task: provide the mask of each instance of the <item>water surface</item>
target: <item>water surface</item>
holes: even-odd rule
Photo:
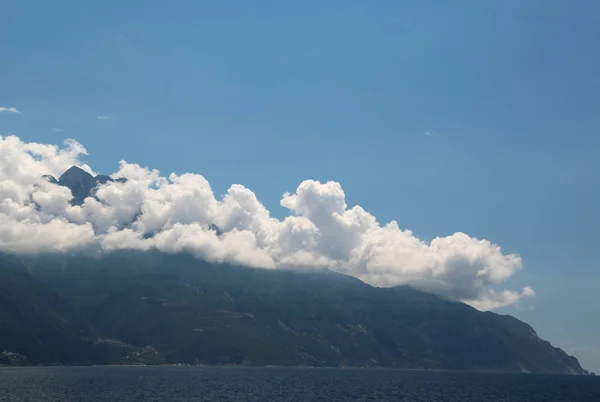
[[[368,401],[463,402],[539,402],[543,401],[586,402],[600,401],[600,377],[561,376],[524,374],[509,374],[362,369],[245,368],[185,367],[143,367],[46,367],[0,368],[0,401],[221,401]]]

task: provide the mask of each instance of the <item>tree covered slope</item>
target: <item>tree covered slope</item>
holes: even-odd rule
[[[585,374],[577,360],[539,338],[530,326],[512,317],[478,311],[462,303],[450,302],[409,287],[375,288],[354,278],[330,272],[311,272],[273,271],[207,263],[184,254],[172,255],[150,251],[112,253],[94,257],[55,255],[21,259],[5,256],[0,261],[0,350],[21,355],[32,364],[160,363],[347,366],[520,371]]]

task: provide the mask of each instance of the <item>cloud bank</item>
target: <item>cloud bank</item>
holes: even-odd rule
[[[14,135],[0,138],[0,251],[16,253],[57,252],[76,250],[85,247],[97,247],[107,251],[122,249],[156,249],[166,252],[188,252],[211,262],[226,262],[248,266],[275,269],[295,268],[300,269],[326,268],[354,276],[372,285],[384,287],[405,284],[436,293],[450,299],[463,301],[483,310],[514,304],[522,298],[536,295],[532,288],[526,287],[521,291],[497,290],[496,286],[510,277],[522,266],[520,256],[513,254],[504,254],[498,245],[459,233],[425,242],[415,237],[411,231],[401,229],[396,221],[383,224],[360,206],[347,206],[342,186],[336,182],[303,181],[293,193],[284,193],[280,203],[291,212],[282,220],[274,218],[252,191],[240,184],[233,184],[222,197],[217,198],[203,175],[189,174],[162,176],[159,171],[122,161],[112,178],[125,177],[127,182],[109,182],[98,187],[94,198],[88,197],[81,206],[71,204],[72,195],[70,189],[40,178],[47,174],[57,177],[73,165],[93,174],[92,168],[80,161],[87,152],[76,140],[66,140],[64,146],[24,142]]]

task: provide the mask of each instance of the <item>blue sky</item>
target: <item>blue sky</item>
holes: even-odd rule
[[[600,51],[600,3],[596,1],[435,1],[221,2],[179,1],[172,4],[156,1],[133,2],[24,1],[3,3],[0,18],[0,106],[17,108],[23,114],[0,112],[0,136],[11,132],[28,141],[59,143],[72,136],[90,151],[87,161],[99,172],[114,172],[121,158],[168,172],[201,172],[220,195],[234,182],[251,188],[274,215],[285,214],[279,203],[282,192],[293,191],[303,179],[340,181],[351,205],[359,204],[384,223],[393,219],[426,240],[460,231],[500,244],[506,252],[521,254],[524,269],[509,280],[508,287],[533,286],[538,296],[518,306],[499,310],[527,321],[544,337],[579,357],[585,367],[600,371],[600,272],[600,256],[596,251],[600,221]]]

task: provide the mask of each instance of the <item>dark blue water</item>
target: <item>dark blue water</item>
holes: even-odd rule
[[[405,401],[434,402],[449,401],[456,402],[485,401],[504,402],[512,401],[527,402],[555,401],[576,402],[600,402],[600,377],[558,376],[518,374],[493,374],[483,373],[350,369],[252,368],[160,367],[70,367],[64,368],[48,367],[36,368],[0,368],[0,401],[250,401]]]

